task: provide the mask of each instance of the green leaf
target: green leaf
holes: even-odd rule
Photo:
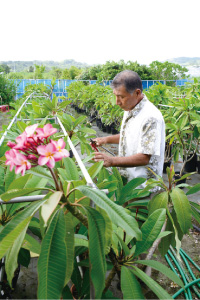
[[[86,247],[88,248],[89,244],[88,245],[88,240],[86,236],[79,234],[75,234],[75,247],[77,247],[81,246]]]
[[[5,190],[6,192],[9,186],[14,180],[20,176],[19,174],[17,175],[16,175],[14,170],[10,171],[8,167],[6,173],[6,175],[4,181],[5,179]]]
[[[86,207],[87,211],[89,228],[88,230],[89,234],[89,258],[91,266],[91,279],[95,289],[95,299],[100,299],[103,291],[105,287],[106,261],[105,258],[105,239],[104,235],[105,229],[105,223],[104,219],[100,213],[96,210],[92,208],[88,207]]]
[[[31,169],[26,171],[26,173],[29,173],[34,175],[37,176],[48,179],[48,183],[52,185],[54,188],[55,186],[54,180],[53,180],[49,170],[48,170],[41,166],[36,166],[38,167],[31,168]]]
[[[174,207],[177,217],[178,222],[181,228],[182,232],[186,234],[191,226],[192,226],[191,221],[191,209],[188,198],[182,190],[176,187],[177,188],[172,189],[170,196],[174,205]]]
[[[112,223],[108,215],[105,210],[100,208],[100,207],[96,206],[98,207],[96,209],[100,212],[104,219],[105,223],[105,234],[104,232],[105,240],[105,253],[107,254],[109,253],[112,239]]]
[[[149,201],[148,206],[149,215],[151,215],[154,211],[158,209],[163,208],[167,209],[169,194],[168,196],[168,192],[163,192],[159,194],[157,194]]]
[[[31,235],[27,234],[26,234],[23,242],[22,245],[23,248],[28,250],[34,253],[39,255],[40,253],[41,247],[39,242],[34,238]]]
[[[123,294],[123,299],[145,299],[140,285],[135,276],[129,269],[124,266],[122,266],[121,271],[121,287]]]
[[[197,213],[197,210],[193,207],[191,207],[192,213],[192,215],[196,220],[200,225],[200,215],[198,211]]]
[[[6,254],[5,264],[5,268],[7,276],[8,281],[11,287],[12,285],[12,279],[14,275],[14,273],[18,265],[18,254],[25,236],[28,225],[31,218],[32,217],[28,217],[23,223],[23,229],[14,241],[12,245],[9,249]],[[3,244],[7,243],[6,242],[6,237],[3,241]],[[9,239],[12,239],[12,236],[10,236]],[[19,227],[18,228],[19,230]]]
[[[123,183],[122,178],[117,168],[116,167],[112,167],[112,169],[113,173],[116,178],[118,182],[118,188],[116,194],[116,200],[118,201],[120,197],[121,191],[123,187]]]
[[[103,165],[104,162],[102,161],[98,162],[97,162],[92,165],[88,170],[88,172],[91,178],[93,179],[97,176],[101,169],[102,169]]]
[[[86,116],[79,116],[75,121],[73,125],[74,128],[81,123],[86,119]],[[96,133],[96,132],[95,131],[95,133]]]
[[[18,213],[6,224],[1,232],[0,237],[0,258],[4,256],[6,252],[13,244],[17,238],[24,229],[29,223],[32,217],[42,204],[44,200],[41,201],[33,202],[22,211]]]
[[[79,132],[81,132],[89,134],[96,134],[96,131],[93,129],[86,127],[81,127],[80,129],[79,127]]]
[[[161,230],[166,218],[166,210],[164,209],[158,209],[151,214],[142,226],[141,228],[142,234],[142,241],[137,241],[136,244],[136,250],[134,256],[138,256],[140,254],[144,252],[151,247],[153,243],[157,238]]]
[[[135,219],[126,213],[125,209],[123,207],[119,206],[112,201],[106,196],[104,192],[85,186],[80,186],[76,188],[79,190],[85,195],[91,199],[100,207],[105,210],[113,223],[124,229],[127,233],[127,234],[131,235],[137,239],[141,239],[141,233],[138,227],[138,225]]]
[[[27,181],[29,180],[32,175],[31,174],[27,174],[25,175],[20,177],[16,179],[9,185],[8,190],[17,189],[23,189],[26,185]]]
[[[66,234],[65,222],[63,210],[58,210],[53,217],[48,229],[42,242],[41,247],[41,253],[38,262],[38,280],[39,284],[38,289],[38,299],[60,299],[64,285],[65,281],[66,269],[66,258],[67,260],[66,251],[66,244],[65,240]]]
[[[132,267],[131,271],[132,271],[134,275],[141,279],[158,297],[160,299],[166,300],[173,299],[159,284],[142,271],[138,268],[136,267]]]
[[[136,263],[152,267],[154,269],[162,273],[167,276],[171,280],[176,283],[183,288],[184,288],[184,285],[181,279],[171,270],[166,266],[158,261],[148,260],[139,260],[134,262]]]
[[[24,189],[15,189],[9,190],[5,193],[1,195],[1,199],[4,201],[8,201],[14,198],[26,195],[30,193],[41,189],[37,188],[26,188]]]
[[[133,179],[126,184],[126,185],[122,187],[121,192],[121,196],[119,200],[119,203],[123,202],[123,200],[127,195],[131,194],[134,189],[146,181],[146,179],[142,178],[135,178]]]
[[[44,226],[47,226],[47,223],[50,217],[56,208],[63,194],[62,192],[58,191],[57,191],[52,194],[51,194],[49,198],[47,199],[46,200],[41,207],[41,215],[44,221]]]
[[[31,219],[31,217],[27,217],[27,218],[23,220],[23,221],[16,225],[16,227],[11,231],[6,234],[7,233],[4,226],[4,230],[1,231],[0,252],[0,258],[2,258],[11,247],[15,248],[16,245],[16,247],[18,246],[18,242],[20,239],[22,244],[23,238],[21,241],[21,235],[23,232],[25,236],[25,234],[24,229],[26,232],[26,230]],[[13,251],[10,255],[12,256],[13,255]],[[15,244],[15,242],[17,239],[17,244]]]
[[[71,214],[69,212],[65,217],[66,235],[65,239],[66,245],[66,270],[65,283],[66,285],[69,281],[71,277],[73,271],[74,263],[74,246],[75,248],[74,232],[73,219]]]
[[[190,189],[186,194],[186,195],[190,195],[195,193],[199,191],[200,189],[200,183],[195,184],[191,189],[190,187]]]
[[[72,159],[68,157],[66,158],[63,159],[63,160],[65,168],[65,172],[66,170],[68,180],[79,180],[79,176],[78,171],[76,165]]]

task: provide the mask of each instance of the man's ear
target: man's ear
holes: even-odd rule
[[[135,92],[137,96],[140,96],[142,93],[143,92],[139,89],[136,89]]]

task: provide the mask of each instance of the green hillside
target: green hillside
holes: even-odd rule
[[[43,65],[46,67],[46,71],[50,70],[53,67],[61,68],[63,69],[72,67],[70,66],[75,66],[78,68],[82,68],[89,67],[89,65],[85,63],[78,62],[72,59],[67,59],[69,60],[59,61],[43,61],[39,60],[29,61],[0,61],[0,66],[1,64],[5,64],[7,65],[11,68],[11,72],[15,71],[16,72],[26,71],[28,70],[30,66],[39,65]]]

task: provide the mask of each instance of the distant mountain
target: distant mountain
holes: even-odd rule
[[[3,64],[4,64],[8,65],[11,69],[11,71],[19,72],[28,70],[30,66],[39,65],[43,65],[46,67],[46,71],[50,70],[52,67],[56,67],[64,69],[66,68],[70,68],[72,66],[76,66],[77,68],[81,68],[90,67],[88,64],[84,63],[78,62],[72,59],[67,59],[69,60],[59,61],[43,61],[39,60],[29,61],[0,61],[0,65]]]
[[[191,77],[200,77],[200,57],[177,57],[179,58],[175,58],[167,60],[168,61],[172,63],[175,63],[187,68],[188,69],[188,73],[187,74]]]
[[[182,66],[200,66],[200,57],[177,57],[179,58],[175,58],[167,60],[168,61],[174,63],[180,64]]]

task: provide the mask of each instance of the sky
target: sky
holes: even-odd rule
[[[0,0],[0,61],[47,60],[61,61],[67,59],[71,59],[91,65],[96,64],[103,64],[107,61],[136,61],[141,64],[148,64],[155,60],[162,61],[177,57],[200,57],[200,44],[199,40],[200,24],[199,12],[200,6],[200,0],[136,0],[32,0]]]

